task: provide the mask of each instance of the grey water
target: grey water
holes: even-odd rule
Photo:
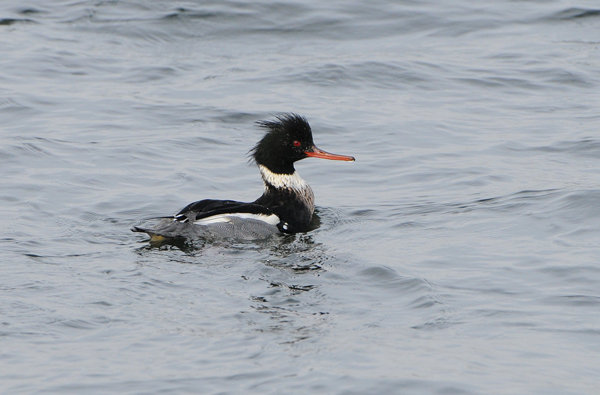
[[[77,0],[31,1],[3,0],[0,5],[0,390],[1,394],[598,394],[600,375],[600,2],[584,0],[474,1],[257,1]],[[357,158],[351,163],[306,159],[295,166],[315,191],[317,208],[314,231],[262,241],[152,246],[128,228],[147,217],[173,214],[190,202],[205,198],[252,201],[263,192],[259,174],[246,155],[262,134],[254,122],[291,110],[308,118],[320,149]]]

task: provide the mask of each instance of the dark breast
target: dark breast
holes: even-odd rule
[[[276,188],[269,185],[261,197],[256,200],[255,203],[262,205],[272,210],[280,219],[288,224],[288,228],[284,231],[291,233],[308,231],[311,223],[314,209],[314,196],[309,186],[306,191],[298,191],[288,188]]]

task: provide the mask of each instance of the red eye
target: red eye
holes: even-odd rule
[[[296,148],[297,147],[301,146],[301,143],[300,142],[296,140],[296,141],[293,142],[293,144]]]

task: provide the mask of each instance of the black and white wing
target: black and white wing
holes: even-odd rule
[[[194,202],[188,205],[175,215],[175,220],[182,222],[190,222],[195,224],[204,225],[221,222],[225,222],[233,217],[241,219],[252,219],[268,223],[269,224],[279,226],[281,221],[280,219],[273,211],[266,207],[255,203],[248,203],[229,200],[218,200],[206,199],[200,201]]]

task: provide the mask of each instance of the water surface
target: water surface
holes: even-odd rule
[[[293,2],[173,1],[8,1],[0,5],[0,172],[0,247],[3,253],[0,265],[0,381],[6,394],[240,394],[595,394],[600,383],[600,138],[600,70],[600,7],[592,1],[498,1],[488,5],[462,1]],[[253,243],[149,247],[143,235],[130,233],[129,227],[144,218],[175,213],[189,202],[207,197],[253,201],[263,190],[256,167],[248,164],[247,152],[262,135],[253,122],[290,110],[308,117],[319,148],[358,158],[352,163],[305,160],[296,169],[313,187],[318,205],[315,231]]]

